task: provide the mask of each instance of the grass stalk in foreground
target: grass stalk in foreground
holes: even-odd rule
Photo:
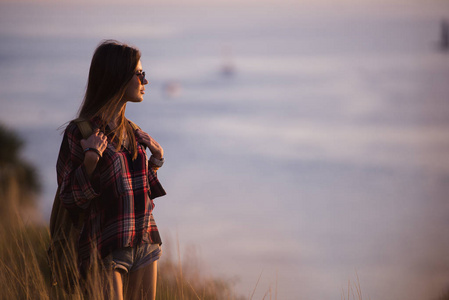
[[[351,280],[348,280],[347,294],[344,289],[342,289],[342,294],[341,299],[344,300],[363,300],[363,297],[359,277],[357,272],[355,272],[356,274],[356,280],[355,282],[351,282]]]
[[[0,299],[52,299],[95,300],[104,299],[104,292],[102,286],[109,284],[97,276],[94,276],[100,272],[95,272],[88,277],[83,290],[79,284],[74,284],[73,293],[68,294],[61,288],[52,286],[50,270],[47,260],[47,250],[50,240],[48,227],[31,224],[24,224],[18,216],[16,222],[5,224],[0,221],[0,235],[2,239],[0,243]],[[200,269],[197,255],[192,251],[188,251],[182,261],[178,240],[177,245],[177,260],[172,258],[169,240],[163,247],[164,253],[158,263],[158,277],[157,300],[188,300],[192,299],[211,300],[240,300],[244,298],[236,296],[232,288],[232,281],[203,275],[204,271]],[[69,266],[59,266],[63,270],[70,271],[77,266],[74,264]]]

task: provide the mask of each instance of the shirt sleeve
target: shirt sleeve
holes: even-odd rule
[[[164,189],[159,181],[157,177],[157,174],[153,169],[148,162],[148,178],[150,189],[151,199],[154,199],[158,197],[166,195],[166,193]]]
[[[57,172],[58,184],[60,187],[60,198],[64,206],[69,210],[78,208],[85,209],[89,207],[91,201],[95,198],[99,196],[100,176],[96,168],[90,180],[83,162],[84,160],[84,153],[80,143],[82,136],[76,124],[72,122],[66,128],[60,150],[57,163]]]

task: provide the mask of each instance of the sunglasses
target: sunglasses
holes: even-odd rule
[[[139,71],[141,72],[136,72],[136,74],[139,78],[142,84],[143,84],[143,83],[145,80],[145,72],[143,71]]]

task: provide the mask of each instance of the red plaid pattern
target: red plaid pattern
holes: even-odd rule
[[[133,162],[131,153],[123,148],[120,152],[115,152],[115,145],[110,140],[90,180],[83,163],[84,159],[84,153],[80,143],[82,135],[76,124],[72,122],[66,128],[61,146],[57,163],[57,177],[60,188],[60,198],[63,204],[69,211],[75,223],[81,211],[86,212],[79,242],[79,260],[82,269],[88,266],[92,254],[96,246],[102,259],[113,250],[123,247],[133,246],[137,243],[154,243],[161,244],[161,239],[152,214],[154,206],[153,199],[166,194],[155,173],[149,165],[145,147],[137,143],[138,156]]]

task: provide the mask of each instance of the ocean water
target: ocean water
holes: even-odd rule
[[[262,299],[269,289],[277,290],[277,299],[338,299],[349,281],[359,277],[363,295],[372,299],[433,299],[448,287],[449,265],[449,201],[449,54],[438,49],[441,19],[449,18],[449,5],[445,1],[417,2],[369,2],[333,4],[322,1],[315,5],[308,2],[185,4],[173,2],[136,5],[121,4],[0,3],[0,121],[19,132],[26,142],[23,157],[37,166],[43,187],[39,208],[43,219],[48,219],[56,185],[55,165],[62,136],[60,126],[75,117],[83,96],[91,55],[101,39],[112,38],[131,43],[141,48],[143,67],[150,82],[143,103],[127,105],[127,116],[148,132],[164,147],[167,162],[158,174],[169,195],[156,200],[155,218],[167,245],[178,238],[185,256],[197,251],[204,267],[211,275],[234,279],[237,293],[249,296],[261,277],[253,299]],[[229,65],[233,71],[228,76],[222,72]]]

